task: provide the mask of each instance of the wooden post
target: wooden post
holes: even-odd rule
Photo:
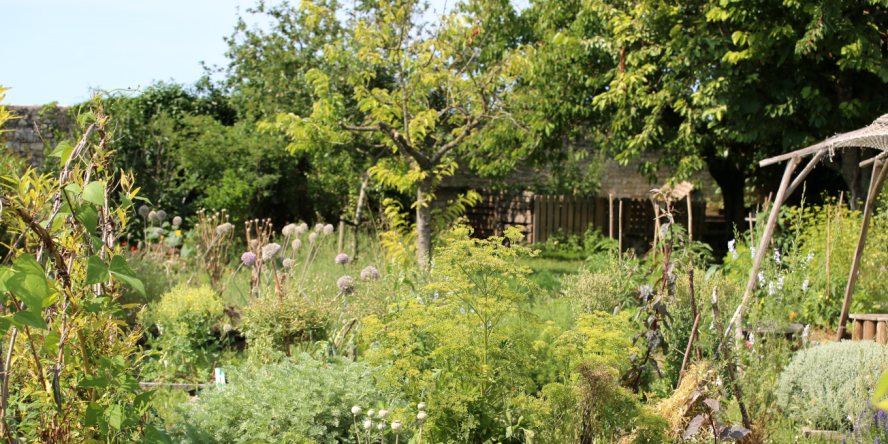
[[[345,236],[345,221],[340,217],[339,228],[338,226],[339,231],[338,236],[338,254],[343,252]]]
[[[532,236],[532,243],[538,243],[540,236],[540,222],[541,216],[540,212],[541,207],[540,200],[540,196],[534,195],[532,198],[533,203],[533,207],[532,223],[533,227]]]
[[[815,168],[817,164],[824,156],[828,150],[826,149],[822,149],[812,158],[803,170],[799,174],[796,179],[792,182],[788,189],[786,194],[787,196],[791,195],[804,180],[809,173]]]
[[[622,233],[622,228],[623,222],[622,218],[623,210],[623,199],[619,199],[619,210],[618,225],[619,247],[620,258],[622,258],[622,250],[623,252],[622,244],[623,240]],[[621,264],[621,259],[620,262]]]
[[[690,191],[686,197],[687,203],[687,208],[688,214],[687,218],[688,222],[688,234],[689,242],[693,242],[693,222],[692,209],[691,194]]]
[[[888,329],[886,325],[886,321],[878,321],[877,325],[876,334],[876,341],[883,345],[888,344]]]
[[[828,302],[830,298],[830,266],[831,222],[831,217],[832,213],[831,208],[828,204],[827,219],[827,228],[826,251],[826,290],[825,298]]]
[[[609,221],[610,219],[609,226],[609,238],[614,240],[614,232],[613,228],[614,213],[613,198],[613,194],[609,192]]]
[[[799,162],[799,157],[793,157],[787,164],[780,186],[779,190],[770,213],[769,218],[762,237],[759,243],[754,262],[743,297],[725,330],[726,338],[734,325],[737,340],[742,339],[742,335],[741,318],[746,305],[754,289],[757,282],[757,273],[765,256],[779,217],[779,211],[784,199],[785,193],[789,185],[792,174]]]
[[[660,229],[659,212],[659,202],[655,202],[652,200],[653,207],[654,211],[654,229],[653,246],[655,253],[657,252],[656,248],[657,248],[659,236]]]
[[[872,177],[868,194],[861,228],[858,241],[852,263],[848,283],[846,289],[840,318],[836,336],[836,341],[840,341],[844,334],[845,326],[848,316],[851,300],[856,284],[859,267],[865,245],[871,218],[874,206],[885,180],[888,168],[884,168],[884,161],[876,161],[873,166]]]
[[[876,322],[869,320],[865,320],[863,327],[863,340],[874,340],[876,335]]]

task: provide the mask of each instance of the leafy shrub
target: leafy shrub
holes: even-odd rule
[[[245,335],[249,345],[248,350],[249,358],[255,363],[269,363],[278,361],[284,357],[294,354],[293,348],[305,343],[310,343],[327,340],[327,328],[331,321],[329,304],[322,301],[312,304],[295,289],[282,295],[280,299],[270,292],[243,309],[240,328]]]
[[[575,313],[593,313],[597,311],[613,312],[615,307],[633,304],[631,293],[638,283],[632,270],[626,270],[618,266],[613,266],[606,269],[595,271],[584,268],[576,275],[566,277],[562,284],[562,291],[571,302],[574,308]]]
[[[364,365],[344,360],[336,360],[325,363],[315,360],[305,353],[294,359],[259,367],[234,367],[225,369],[228,384],[214,387],[202,392],[198,401],[182,406],[184,421],[172,427],[178,442],[192,444],[229,443],[274,443],[285,442],[330,444],[355,443],[353,419],[350,409],[353,405],[370,406],[382,399],[373,384],[373,376]]]
[[[800,351],[782,373],[778,381],[776,393],[777,405],[793,420],[820,428],[835,428],[849,425],[847,417],[863,410],[881,373],[888,365],[888,348],[873,341],[844,341],[824,344]]]
[[[140,315],[143,325],[156,327],[156,335],[151,335],[149,343],[153,348],[151,355],[157,359],[146,362],[145,376],[164,379],[189,378],[198,374],[209,375],[209,368],[214,360],[212,355],[220,349],[220,344],[212,330],[213,326],[222,318],[224,307],[218,295],[208,286],[192,287],[181,284],[163,296],[159,302],[152,304]]]

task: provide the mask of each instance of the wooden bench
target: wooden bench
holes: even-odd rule
[[[853,323],[852,340],[856,341],[865,340],[874,340],[884,345],[888,342],[888,314],[850,314],[849,318]]]

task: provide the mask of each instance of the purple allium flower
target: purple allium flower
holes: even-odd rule
[[[355,282],[354,279],[347,275],[340,277],[337,281],[337,287],[344,293],[348,294],[354,291]]]
[[[173,226],[179,227],[182,223],[182,218],[179,216],[177,216],[173,218],[172,222]]]
[[[296,230],[297,228],[295,224],[289,224],[285,226],[284,226],[282,230],[282,234],[285,236],[291,236],[296,235]]]
[[[360,276],[363,281],[373,280],[374,281],[378,280],[380,277],[378,270],[374,266],[369,266],[362,270]]]
[[[336,264],[343,265],[347,264],[349,262],[349,258],[347,254],[343,253],[339,253],[335,258],[335,260]]]
[[[270,261],[280,252],[281,248],[280,244],[275,243],[271,243],[264,246],[262,250],[262,256],[264,261]]]
[[[251,266],[255,265],[257,258],[257,256],[252,252],[246,252],[242,254],[241,259],[243,264],[247,266]]]
[[[216,227],[216,232],[218,236],[223,236],[231,232],[234,228],[232,224],[227,222],[222,224],[221,224]]]
[[[159,210],[158,212],[157,210],[156,216],[157,220],[162,222],[162,221],[166,219],[167,215],[167,213],[163,210]]]
[[[147,218],[150,213],[150,209],[151,208],[146,205],[142,205],[138,210],[138,214],[143,218]]]

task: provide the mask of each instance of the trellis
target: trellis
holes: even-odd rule
[[[846,288],[836,338],[837,342],[843,337],[848,319],[851,299],[857,280],[857,273],[865,246],[870,222],[875,202],[888,174],[888,168],[884,168],[885,158],[888,153],[888,113],[877,119],[873,124],[858,130],[834,136],[822,142],[809,147],[760,161],[762,167],[788,160],[773,207],[770,213],[764,233],[760,240],[753,265],[741,304],[737,308],[726,331],[727,335],[733,325],[738,335],[742,335],[741,319],[749,298],[754,290],[757,278],[757,273],[765,256],[776,226],[779,211],[787,196],[791,194],[826,155],[833,155],[836,149],[851,147],[866,147],[881,150],[879,155],[859,163],[860,168],[873,164],[873,170],[863,216],[863,221],[854,255]],[[800,173],[790,182],[792,175],[802,158],[813,154],[814,156]]]

